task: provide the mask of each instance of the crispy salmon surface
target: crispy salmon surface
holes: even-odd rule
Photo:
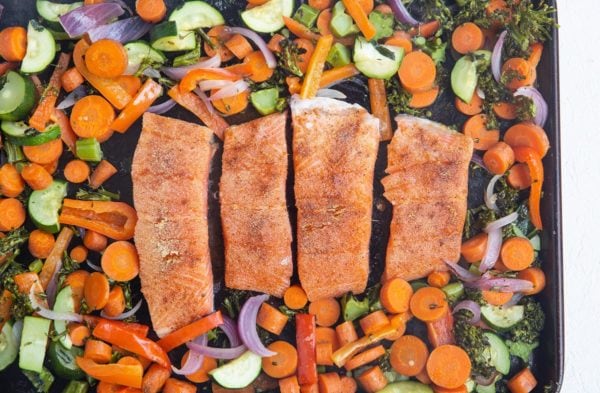
[[[286,138],[286,113],[278,113],[228,128],[224,134],[223,166],[220,187],[221,216],[225,246],[225,285],[230,288],[262,292],[281,297],[290,284],[293,268],[291,248],[292,235],[286,202],[286,184],[288,169],[288,156]]]
[[[319,98],[304,100],[294,97],[291,103],[293,126],[293,157],[295,173],[294,191],[298,213],[297,219],[298,269],[301,284],[311,301],[323,298],[338,297],[348,292],[361,293],[366,287],[369,271],[369,247],[371,231],[374,168],[379,144],[379,121],[362,107],[327,98]]]
[[[467,205],[468,181],[468,168],[472,153],[472,140],[462,134],[449,129],[444,125],[427,120],[405,115],[401,115],[396,118],[398,128],[388,148],[388,176],[382,179],[385,190],[384,196],[393,204],[393,213],[387,250],[384,279],[399,277],[409,281],[424,277],[433,271],[447,270],[444,260],[452,262],[458,261]]]
[[[208,179],[213,152],[212,131],[208,128],[179,120],[160,116],[150,113],[144,113],[142,132],[135,152],[132,165],[133,195],[138,218],[135,234],[135,240],[140,258],[140,276],[143,293],[148,304],[154,329],[159,338],[196,320],[202,316],[213,311],[213,279],[208,239],[207,204]]]

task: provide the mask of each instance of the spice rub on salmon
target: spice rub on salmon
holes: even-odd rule
[[[365,290],[369,272],[369,247],[371,232],[374,168],[380,139],[378,119],[372,116],[362,107],[327,98],[318,98],[305,100],[294,97],[291,102],[293,125],[293,157],[295,172],[295,182],[294,187],[297,211],[298,272],[301,283],[311,301],[323,298],[338,297],[348,292],[360,293]]]
[[[142,131],[132,162],[133,196],[138,218],[135,233],[135,240],[140,258],[140,275],[142,290],[148,304],[153,325],[157,335],[161,337],[196,320],[202,316],[213,311],[213,280],[208,237],[207,207],[208,178],[214,149],[211,142],[213,132],[208,128],[179,120],[160,116],[150,113],[144,113]]]
[[[291,248],[292,234],[286,202],[286,183],[288,171],[288,156],[286,138],[286,113],[277,113],[239,125],[229,127],[224,134],[223,164],[220,188],[221,217],[225,248],[225,285],[230,288],[261,292],[281,297],[289,286],[293,270],[292,253]]]
[[[473,144],[471,139],[438,123],[428,120],[406,115],[396,116],[398,128],[388,148],[388,165],[386,171],[389,175],[382,179],[385,190],[384,195],[393,205],[393,212],[387,249],[384,279],[399,277],[409,281],[424,277],[433,271],[447,270],[444,261],[455,262],[459,260],[462,234],[467,208],[468,180],[468,167],[472,154]]]

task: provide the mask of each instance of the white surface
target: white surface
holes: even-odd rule
[[[560,32],[560,57],[562,136],[563,215],[566,330],[566,348],[565,373],[562,392],[600,392],[600,371],[597,366],[597,356],[600,352],[600,339],[598,332],[600,293],[599,279],[600,275],[600,210],[597,205],[600,198],[600,129],[597,125],[600,119],[600,60],[597,53],[600,48],[600,31],[596,18],[600,13],[600,2],[596,0],[558,0]]]

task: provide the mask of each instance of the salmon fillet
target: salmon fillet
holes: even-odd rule
[[[132,166],[133,196],[138,218],[135,233],[135,239],[140,259],[140,276],[143,293],[148,304],[154,329],[160,338],[184,326],[213,311],[213,280],[209,246],[207,214],[208,206],[207,196],[209,170],[214,149],[211,142],[213,132],[208,128],[179,120],[160,116],[150,113],[144,113],[142,132],[134,154]]]
[[[440,124],[427,120],[405,115],[401,115],[396,118],[398,128],[388,148],[388,176],[382,179],[385,190],[384,195],[393,205],[393,213],[387,250],[384,279],[399,277],[409,281],[424,277],[433,271],[443,271],[448,269],[443,261],[455,262],[459,260],[463,226],[466,217],[468,185],[468,168],[473,148],[471,139]]]
[[[286,202],[286,183],[288,167],[288,156],[286,140],[286,113],[266,116],[244,124],[229,127],[224,134],[223,166],[220,187],[221,216],[225,247],[225,285],[230,288],[262,292],[281,297],[290,284],[293,268],[291,250],[292,235]]]
[[[366,287],[369,271],[369,247],[371,232],[374,169],[379,143],[379,121],[362,107],[327,98],[304,100],[294,97],[291,103],[293,123],[293,148],[295,175],[294,187],[297,211],[298,270],[301,283],[311,301],[332,297],[338,297],[348,292],[361,293]]]

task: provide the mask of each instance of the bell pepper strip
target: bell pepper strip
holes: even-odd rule
[[[317,41],[320,37],[320,35],[312,31],[307,27],[301,23],[292,18],[287,17],[283,15],[283,20],[285,25],[289,31],[297,37],[307,39],[313,41]]]
[[[542,230],[542,222],[540,208],[542,193],[542,189],[544,178],[544,170],[541,156],[533,149],[529,147],[513,147],[516,161],[527,164],[530,174],[532,182],[529,198],[529,208],[530,218],[533,224],[538,230]]]
[[[70,243],[73,237],[74,233],[72,229],[68,227],[63,227],[56,239],[54,246],[45,261],[39,274],[40,282],[44,290],[46,290],[57,268],[62,262],[63,255],[67,250]]]
[[[437,320],[429,322],[426,322],[427,329],[427,333],[429,341],[433,346],[435,348],[442,345],[455,344],[455,339],[453,331],[454,319],[451,311],[449,309],[445,316]]]
[[[73,225],[94,231],[115,240],[127,240],[132,238],[134,234],[135,226],[137,222],[137,215],[135,210],[127,204],[122,202],[102,201],[89,201],[68,199],[64,199],[62,209],[59,218],[60,223],[66,225]]]
[[[76,360],[77,365],[89,376],[97,380],[108,383],[121,385],[140,389],[142,385],[143,369],[141,364],[133,365],[112,363],[114,364],[99,364],[90,359],[82,357],[77,357]]]
[[[97,316],[89,315],[83,315],[83,319],[87,326],[92,330],[101,322],[116,326],[116,327],[125,329],[130,332],[138,336],[144,338],[148,336],[149,330],[149,326],[137,323],[131,323],[115,320],[108,320]]]
[[[309,385],[317,383],[318,379],[316,357],[316,319],[314,315],[308,314],[296,314],[296,341],[298,356],[297,374],[298,378],[298,382],[302,385]]]
[[[29,125],[37,130],[41,132],[45,131],[47,125],[55,111],[55,106],[62,87],[61,82],[62,76],[67,69],[71,58],[71,54],[61,53],[56,66],[49,81],[48,85],[41,96],[37,107],[29,120]]]
[[[371,334],[349,343],[343,346],[333,353],[332,358],[333,362],[339,367],[343,367],[346,362],[353,356],[367,347],[397,333],[397,328],[391,325],[387,325]]]
[[[161,96],[163,91],[162,86],[151,79],[148,79],[142,86],[135,96],[119,114],[110,126],[111,129],[120,133],[126,132],[133,123],[147,111],[157,98]]]
[[[178,84],[169,90],[168,94],[172,99],[199,118],[203,123],[213,131],[218,138],[222,140],[225,129],[229,127],[227,121],[217,114],[216,111],[211,112],[206,105],[196,94],[189,92],[182,92]]]
[[[388,106],[387,97],[384,80],[371,78],[368,81],[369,95],[372,114],[380,120],[379,128],[381,136],[381,141],[391,140],[393,135],[390,113]]]
[[[75,148],[77,139],[77,137],[72,128],[68,117],[63,111],[58,109],[54,109],[53,113],[50,118],[51,121],[59,125],[61,132],[61,139],[72,153],[75,154],[76,150]]]
[[[320,83],[326,59],[333,43],[333,35],[327,35],[322,37],[318,40],[314,51],[310,59],[309,63],[302,87],[300,95],[302,99],[312,98],[316,96],[317,91],[320,87]]]
[[[86,52],[90,45],[85,39],[80,39],[74,47],[73,56],[73,61],[76,68],[85,79],[109,101],[112,105],[118,109],[123,109],[129,102],[132,98],[130,94],[114,79],[99,77],[91,73],[87,68],[84,58]]]
[[[348,13],[356,23],[356,24],[359,29],[363,34],[368,41],[374,38],[376,34],[376,29],[374,25],[370,22],[367,15],[358,0],[341,0],[346,9]]]
[[[412,37],[419,36],[426,38],[430,38],[440,29],[441,25],[438,20],[433,20],[429,22],[422,23],[417,26],[411,28],[408,32]]]
[[[4,74],[10,70],[16,69],[18,65],[18,63],[12,62],[3,62],[5,63],[0,63],[0,76],[4,75]]]
[[[335,68],[330,69],[323,72],[319,85],[320,89],[326,87],[336,82],[346,79],[350,78],[359,74],[359,72],[353,64],[348,64],[343,66]]]
[[[92,332],[93,336],[109,343],[117,346],[125,350],[155,362],[164,367],[170,368],[170,361],[166,352],[155,342],[147,338],[139,336],[131,331],[126,327],[122,327],[105,320],[100,320]]]
[[[221,312],[217,311],[200,319],[169,334],[158,341],[158,344],[164,351],[168,352],[187,342],[192,340],[223,324],[223,320]]]
[[[239,75],[227,70],[215,68],[207,68],[205,69],[199,69],[193,70],[187,73],[181,81],[179,87],[182,92],[191,92],[197,87],[199,82],[205,80],[220,80],[235,81],[240,79]]]

